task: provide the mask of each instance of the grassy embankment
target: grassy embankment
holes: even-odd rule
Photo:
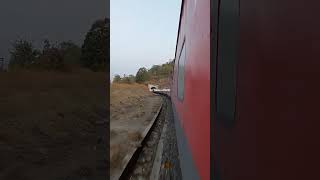
[[[106,97],[108,97],[106,91],[106,73],[100,73],[87,72],[71,73],[46,72],[9,72],[0,74],[0,112],[1,116],[0,126],[1,130],[0,135],[0,143],[2,148],[0,148],[0,178],[9,179],[26,179],[53,177],[78,176],[85,171],[92,175],[95,174],[97,169],[106,168],[106,156],[102,153],[106,151],[105,145],[107,142],[105,133],[108,127],[106,127],[107,116]],[[15,170],[16,166],[21,166],[20,170]],[[57,168],[62,170],[57,173]]]

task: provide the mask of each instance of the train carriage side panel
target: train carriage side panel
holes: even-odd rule
[[[210,22],[210,0],[184,0],[182,6],[176,52],[173,85],[171,89],[171,96],[173,103],[175,113],[179,146],[179,150],[183,176],[186,179],[210,179]],[[187,159],[191,165],[184,164],[183,159]],[[191,173],[193,168],[196,173]],[[178,135],[181,128],[181,136]]]
[[[239,23],[238,33],[238,54],[234,59],[237,66],[236,79],[236,98],[234,102],[236,106],[235,120],[230,123],[221,118],[217,128],[219,141],[218,147],[219,157],[219,172],[221,180],[254,180],[285,179],[295,180],[302,179],[320,179],[319,169],[320,153],[319,129],[320,125],[319,117],[320,87],[319,83],[320,71],[320,24],[317,18],[320,17],[320,1],[314,0],[301,1],[295,0],[233,0],[239,2],[238,7],[239,13],[237,22],[232,23]],[[230,26],[230,18],[221,18],[224,3],[220,3],[220,25],[226,24]],[[223,41],[229,41],[223,34],[227,31],[219,31],[219,48],[229,48],[223,45]],[[219,61],[228,60],[225,55]],[[230,2],[230,0],[222,0],[219,2]],[[232,6],[230,6],[228,13],[232,12]],[[222,72],[219,76],[226,76]],[[221,68],[218,63],[217,69]]]

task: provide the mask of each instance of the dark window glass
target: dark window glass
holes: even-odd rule
[[[237,0],[225,0],[220,3],[219,27],[218,34],[219,37],[218,48],[217,80],[217,117],[218,123],[220,123],[226,127],[233,127],[235,119],[236,103],[236,69],[238,53],[238,38],[239,16],[239,5]]]
[[[178,92],[177,90],[178,95],[178,99],[183,100],[184,96],[185,77],[185,64],[186,56],[185,43],[184,41],[181,52],[180,53],[178,64]]]

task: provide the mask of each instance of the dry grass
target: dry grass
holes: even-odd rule
[[[0,81],[1,85],[0,92],[0,112],[2,121],[0,123],[1,128],[12,126],[16,128],[18,134],[14,135],[10,132],[7,136],[19,142],[28,141],[28,135],[32,136],[28,130],[39,128],[54,139],[57,132],[63,131],[69,133],[75,131],[74,127],[81,126],[85,127],[90,125],[89,120],[102,113],[106,114],[106,108],[105,78],[103,74],[95,73],[72,74],[54,73],[5,73],[0,75]],[[80,120],[86,120],[82,124],[78,124]],[[35,138],[30,137],[30,141]],[[26,134],[21,136],[24,131]],[[22,140],[18,138],[23,137]]]
[[[138,84],[136,83],[132,84],[116,83],[112,83],[111,86],[111,104],[114,105],[118,104],[119,102],[123,101],[123,102],[131,99],[132,98],[141,98],[141,97],[146,95],[147,93],[149,96],[150,92],[148,90],[147,86],[146,86],[142,84]]]
[[[119,118],[119,117],[127,112],[128,108],[133,107],[131,106],[136,106],[135,108],[139,109],[143,109],[141,102],[142,103],[144,97],[148,96],[152,95],[151,94],[148,90],[147,86],[140,84],[128,84],[116,83],[112,83],[111,88],[110,104],[111,120],[115,120]],[[142,114],[142,112],[139,113]]]
[[[120,170],[127,153],[130,151],[135,149],[139,144],[139,142],[142,138],[142,133],[150,122],[153,117],[155,113],[155,110],[159,108],[161,102],[161,98],[155,95],[149,91],[147,85],[137,84],[131,84],[113,83],[111,86],[111,94],[110,98],[111,102],[110,110],[111,116],[111,131],[110,138],[111,142],[110,153],[110,159],[111,167],[110,165],[111,175]]]
[[[97,121],[106,121],[107,117],[107,108],[106,104],[107,100],[106,85],[108,79],[105,73],[82,72],[74,73],[40,72],[15,72],[13,73],[0,73],[0,129],[0,145],[7,148],[0,148],[0,159],[2,159],[0,166],[9,168],[17,162],[23,163],[26,168],[24,171],[28,171],[34,169],[44,168],[60,161],[65,163],[64,171],[68,170],[68,156],[73,161],[75,156],[86,158],[86,160],[79,158],[79,166],[86,161],[88,167],[91,163],[95,164],[96,158],[88,156],[87,152],[79,152],[87,146],[93,147],[97,145],[98,138],[105,133],[107,127],[103,127],[98,130]],[[41,165],[37,164],[34,160],[42,156]],[[87,160],[91,158],[90,163]],[[58,176],[63,174],[54,174]]]
[[[128,134],[128,138],[130,141],[134,141],[135,142],[141,140],[142,136],[140,132],[129,132]]]
[[[125,152],[123,151],[125,151],[125,147],[122,147],[125,145],[121,144],[112,144],[110,148],[110,162],[112,162],[111,167],[111,168],[115,168],[113,166],[116,164],[121,164],[122,159]]]

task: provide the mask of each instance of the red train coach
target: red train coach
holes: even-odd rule
[[[318,171],[320,156],[320,145],[318,129],[320,124],[318,109],[320,87],[317,83],[320,77],[320,63],[319,59],[320,45],[320,24],[315,18],[320,16],[320,1],[312,0],[304,1],[286,0],[183,0],[181,10],[180,21],[171,91],[171,96],[174,109],[182,173],[184,179],[210,179],[210,173],[215,179],[222,180],[315,179],[320,179]],[[211,97],[211,116],[213,120],[210,124],[210,99]],[[213,139],[210,139],[210,125],[212,130]],[[210,167],[210,157],[214,160]],[[213,94],[210,96],[210,84]],[[213,145],[210,150],[210,140]]]
[[[320,15],[320,1],[314,0],[301,1],[295,0],[218,0],[212,1],[211,20],[212,30],[211,62],[213,66],[211,79],[214,94],[212,102],[213,118],[213,163],[213,178],[223,180],[277,180],[320,179],[319,169],[320,155],[319,127],[320,123],[319,118],[320,87],[318,83],[320,76],[320,24],[317,19]]]
[[[180,159],[180,163],[183,179],[210,179],[210,22],[210,0],[182,0],[179,28],[177,42],[171,91],[171,97],[174,109],[176,129]]]

